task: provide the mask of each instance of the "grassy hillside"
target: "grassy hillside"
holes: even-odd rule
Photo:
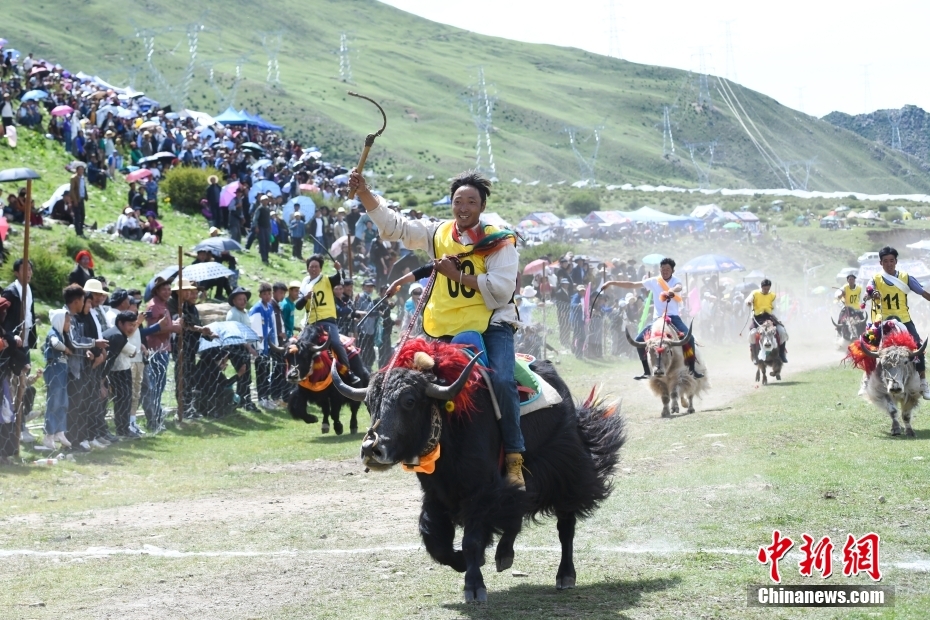
[[[119,83],[131,82],[165,102],[181,103],[185,90],[189,24],[203,23],[185,105],[217,113],[232,91],[237,57],[247,57],[234,103],[283,123],[305,142],[315,142],[335,158],[346,161],[356,158],[365,134],[376,128],[376,111],[364,103],[344,97],[347,86],[382,101],[389,116],[389,127],[372,152],[371,164],[383,173],[445,176],[474,165],[476,132],[466,101],[481,66],[496,98],[492,138],[498,178],[555,182],[582,178],[565,128],[577,126],[578,152],[589,159],[594,150],[593,127],[600,127],[601,141],[594,175],[604,183],[646,182],[695,186],[700,180],[685,143],[717,142],[708,185],[761,187],[788,186],[780,167],[766,164],[720,96],[716,79],[708,80],[712,105],[699,106],[696,76],[676,70],[634,64],[573,49],[528,44],[481,36],[424,20],[371,0],[274,0],[260,5],[234,0],[217,5],[150,0],[134,4],[109,0],[45,0],[24,6],[6,18],[3,33],[12,46]],[[930,191],[930,177],[900,155],[825,122],[790,110],[767,96],[732,85],[745,123],[747,115],[779,161],[814,161],[807,189],[905,193]],[[268,87],[263,33],[269,50],[281,33],[280,85]],[[339,82],[339,40],[342,32],[348,35],[353,85]],[[664,106],[669,106],[676,155],[662,157],[662,118]],[[146,49],[137,27],[156,34],[152,63],[164,78],[157,80],[146,61]],[[708,167],[709,154],[699,147],[694,154],[700,167]],[[794,164],[790,176],[803,182],[807,170]]]
[[[878,110],[867,114],[853,115],[835,111],[823,117],[824,120],[834,125],[854,132],[868,139],[889,147],[900,140],[900,145],[894,144],[900,150],[921,160],[921,167],[926,170],[930,169],[930,138],[930,114],[915,105],[907,105],[899,110]]]

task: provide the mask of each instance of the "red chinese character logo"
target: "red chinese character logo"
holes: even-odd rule
[[[812,570],[815,569],[820,572],[823,578],[828,578],[832,573],[832,553],[834,546],[827,535],[814,545],[813,538],[806,534],[803,534],[804,543],[799,550],[805,555],[799,564],[800,570],[800,574],[804,576],[812,576]]]
[[[775,583],[780,583],[780,575],[778,569],[778,562],[790,549],[794,543],[790,538],[781,536],[780,531],[774,529],[773,534],[773,544],[767,547],[760,547],[757,556],[758,561],[763,564],[770,563],[770,577]]]
[[[850,533],[843,548],[843,574],[848,577],[857,575],[861,572],[865,572],[875,581],[880,581],[882,577],[879,567],[879,552],[880,536],[874,533],[869,533],[856,540]]]

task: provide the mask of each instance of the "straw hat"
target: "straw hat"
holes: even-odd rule
[[[123,212],[124,215],[132,215],[134,212],[135,211],[131,208],[133,207],[126,207]]]
[[[528,285],[521,290],[520,295],[524,298],[529,299],[535,297],[537,293],[536,289]]]
[[[197,288],[193,283],[186,279],[184,279],[183,284],[179,281],[175,281],[172,285],[171,289],[173,292],[181,289],[182,288],[185,290],[196,290]]]
[[[295,281],[291,281],[288,285],[288,289],[292,288],[296,288],[300,289],[302,287],[302,283],[300,281],[294,280]]]
[[[106,294],[102,284],[99,280],[95,279],[88,279],[85,283],[83,289],[85,292],[89,292],[102,294]]]

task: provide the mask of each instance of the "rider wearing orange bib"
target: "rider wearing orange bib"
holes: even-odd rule
[[[506,242],[484,257],[472,252],[458,264],[450,257],[469,251],[487,235],[498,230],[480,223],[490,191],[490,182],[474,173],[464,173],[452,181],[451,190],[453,220],[439,223],[409,219],[390,210],[382,199],[369,191],[361,174],[353,170],[350,176],[349,185],[379,230],[383,240],[401,240],[408,249],[424,249],[433,260],[437,276],[423,313],[423,328],[427,335],[436,338],[450,338],[468,330],[482,333],[489,365],[493,371],[490,376],[501,413],[500,426],[505,454],[507,481],[521,489],[526,489],[522,472],[524,444],[520,423],[519,398],[514,377],[514,335],[519,319],[514,300],[518,271],[518,256],[514,243]]]

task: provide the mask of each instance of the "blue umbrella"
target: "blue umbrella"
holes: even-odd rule
[[[642,259],[642,262],[647,265],[658,265],[666,257],[662,254],[649,254]]]
[[[683,265],[680,269],[681,272],[689,274],[714,273],[745,270],[743,266],[733,259],[725,256],[712,254],[707,254],[692,259]]]
[[[309,222],[309,220],[313,218],[315,211],[315,204],[312,199],[306,196],[298,196],[285,203],[282,207],[282,217],[284,221],[289,223],[289,219],[294,210],[294,204],[296,203],[300,205],[300,211],[304,216],[305,222]]]
[[[217,340],[222,341],[224,345],[233,344],[243,344],[247,342],[258,342],[261,338],[256,332],[249,327],[237,321],[218,321],[205,326],[218,336]]]
[[[268,180],[262,180],[254,183],[249,193],[249,197],[250,203],[254,204],[256,196],[260,193],[263,194],[271,193],[273,197],[277,197],[281,195],[281,189],[275,182]]]
[[[338,185],[344,185],[348,184],[348,174],[340,174],[340,175],[333,176],[331,180]]]
[[[21,53],[17,50],[13,49],[7,49],[2,52],[4,58],[9,53],[13,61],[17,60],[21,57]]]
[[[31,90],[24,94],[20,101],[24,101],[23,102],[35,100],[39,100],[44,99],[48,97],[48,92],[41,90]]]
[[[252,170],[259,170],[263,169],[267,167],[273,163],[270,159],[264,158],[252,164],[251,167]]]

